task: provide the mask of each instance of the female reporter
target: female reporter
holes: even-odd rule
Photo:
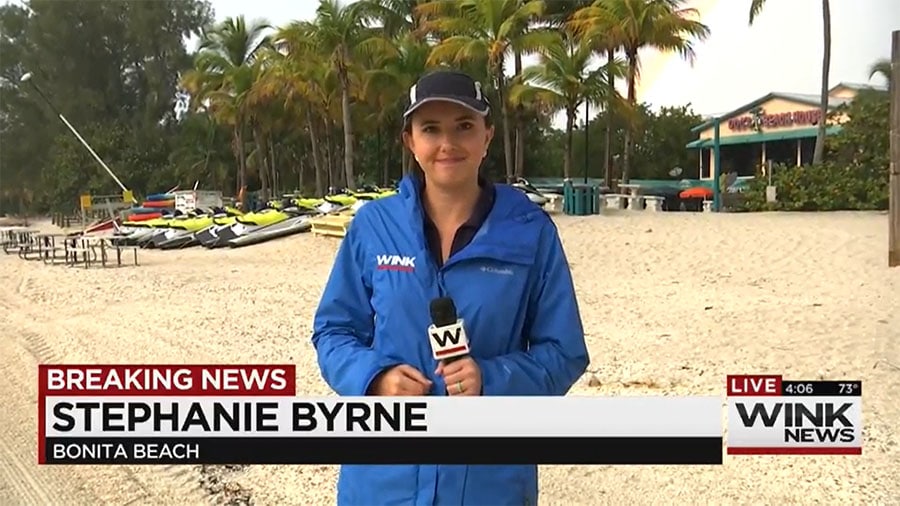
[[[313,341],[324,380],[341,396],[422,396],[426,395],[479,396],[564,396],[589,363],[577,301],[567,261],[554,222],[519,190],[507,185],[494,185],[480,176],[479,170],[494,134],[489,106],[479,84],[463,73],[440,71],[422,77],[410,92],[410,105],[404,115],[403,140],[423,171],[402,179],[398,195],[370,202],[359,209],[340,247],[314,319]],[[460,465],[343,465],[338,485],[338,504],[446,504],[508,505],[537,504],[537,465],[470,466]],[[433,358],[427,330],[431,323],[429,303],[438,297],[451,297],[469,336],[470,354],[444,365]]]

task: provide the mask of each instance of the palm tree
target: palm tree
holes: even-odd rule
[[[820,103],[820,118],[826,118],[828,112],[831,35],[830,5],[829,0],[822,0],[823,30],[823,39],[824,47],[821,80]],[[814,152],[813,164],[820,164],[824,154],[824,150],[827,122],[823,120],[818,123],[818,127]],[[749,13],[749,24],[752,25],[764,7],[766,0],[752,0]]]
[[[892,66],[890,59],[880,59],[873,63],[870,69],[869,79],[871,79],[877,75],[883,78],[885,81],[890,82],[891,78]]]
[[[360,7],[363,11],[366,20],[376,22],[382,30],[385,38],[392,39],[409,34],[417,39],[421,39],[420,24],[415,12],[416,6],[424,2],[420,0],[359,0]]]
[[[509,105],[507,101],[508,81],[505,71],[505,63],[514,50],[527,54],[545,45],[552,32],[542,30],[524,31],[529,22],[542,14],[545,2],[540,0],[435,0],[417,6],[417,13],[423,16],[422,30],[442,38],[432,50],[428,65],[450,63],[458,65],[473,62],[484,65],[499,96],[499,105],[503,127],[503,142],[507,181],[513,181],[515,169],[512,147]]]
[[[577,108],[586,101],[589,105],[607,104],[613,101],[616,94],[614,89],[609,88],[606,76],[607,67],[600,67],[594,71],[589,69],[593,50],[589,44],[581,43],[569,34],[556,32],[548,44],[539,50],[539,63],[524,69],[521,76],[521,83],[514,85],[510,92],[510,102],[515,103],[534,103],[541,104],[554,113],[563,109],[566,114],[566,148],[564,152],[564,178],[571,179],[572,159],[572,140]]]
[[[627,100],[631,108],[636,108],[636,83],[640,73],[640,62],[638,54],[640,50],[649,47],[665,52],[675,51],[691,63],[695,60],[694,40],[705,40],[710,32],[707,26],[693,18],[699,14],[696,9],[682,7],[686,0],[598,0],[593,5],[596,9],[580,11],[573,16],[573,22],[580,24],[583,31],[589,32],[600,27],[607,27],[622,49],[628,65],[627,74]],[[632,139],[633,133],[632,128],[626,128],[622,175],[623,182],[628,182],[631,156],[633,149]]]
[[[369,14],[366,10],[369,5],[362,3],[343,6],[336,0],[321,0],[315,21],[294,24],[294,27],[303,33],[294,39],[305,42],[308,48],[315,48],[326,57],[324,61],[333,66],[337,73],[341,97],[341,108],[344,140],[344,168],[347,187],[352,190],[356,190],[356,180],[354,172],[354,142],[351,109],[351,74],[359,72],[359,62],[363,59],[359,49],[363,43],[378,36],[378,31],[363,24]]]
[[[427,61],[432,47],[419,40],[415,33],[409,32],[398,38],[392,40],[375,61],[371,69],[366,72],[365,89],[365,96],[371,97],[386,107],[378,107],[379,114],[375,117],[377,124],[382,125],[390,118],[399,117],[408,95],[408,91],[416,81],[428,68]],[[401,150],[401,170],[404,175],[412,168],[413,159],[397,137],[398,146]]]
[[[330,150],[330,138],[329,134],[332,117],[342,117],[342,113],[336,110],[335,104],[339,101],[341,95],[336,73],[316,46],[309,44],[308,33],[311,28],[307,23],[295,22],[279,30],[274,39],[283,57],[280,63],[269,71],[266,89],[271,88],[271,93],[280,93],[284,99],[285,107],[298,109],[299,122],[309,139],[315,175],[315,184],[317,195],[324,195],[327,186],[331,186],[338,179],[333,172],[328,154]]]
[[[237,185],[239,193],[246,185],[246,163],[244,131],[247,117],[245,103],[246,98],[257,77],[259,69],[256,62],[259,51],[268,43],[268,37],[263,33],[272,26],[261,20],[247,24],[243,16],[227,19],[202,36],[194,62],[194,68],[186,73],[181,84],[190,94],[194,110],[207,109],[218,122],[229,125],[233,131],[233,149],[239,170]]]
[[[615,69],[623,67],[622,61],[616,58],[616,54],[621,48],[624,37],[611,12],[606,9],[604,3],[591,1],[587,2],[577,2],[583,4],[580,8],[574,10],[563,22],[563,27],[580,37],[584,42],[592,46],[596,54],[604,56],[606,60],[608,85],[608,89],[615,90],[615,82],[617,77],[622,77]],[[604,182],[607,187],[613,188],[612,145],[612,133],[615,128],[616,121],[628,107],[623,107],[622,101],[617,101],[613,104],[607,104],[604,138],[604,158],[603,162],[604,172]],[[618,111],[612,107],[618,105]]]
[[[680,9],[681,0],[360,0],[346,7],[336,0],[320,0],[315,21],[291,23],[273,35],[271,49],[262,24],[247,26],[242,19],[228,20],[205,35],[193,69],[181,81],[192,97],[192,107],[231,133],[233,156],[239,163],[238,189],[247,187],[247,179],[277,191],[292,171],[299,176],[302,188],[307,169],[314,168],[316,193],[325,194],[327,186],[357,187],[359,177],[379,175],[384,182],[395,174],[389,165],[399,160],[404,174],[414,163],[396,134],[409,88],[429,67],[451,64],[477,77],[501,117],[506,179],[522,176],[528,121],[542,120],[563,110],[567,114],[566,145],[562,173],[570,178],[573,171],[572,139],[577,107],[605,108],[608,118],[632,125],[628,112],[636,101],[634,90],[639,73],[638,49],[646,47],[678,51],[691,59],[693,38],[706,36],[706,27],[687,19],[691,9]],[[191,174],[219,161],[201,150],[191,153]],[[617,76],[629,79],[628,103],[614,91]],[[523,69],[522,57],[536,53],[539,64]],[[633,133],[628,132],[626,146],[630,150]],[[606,164],[606,178],[611,180],[610,163]],[[606,159],[612,151],[607,140]]]

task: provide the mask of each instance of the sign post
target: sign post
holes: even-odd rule
[[[775,203],[777,200],[777,191],[775,186],[773,186],[772,179],[772,173],[774,165],[772,160],[770,158],[767,162],[767,168],[768,184],[766,190],[766,197],[768,203]]]
[[[889,267],[900,267],[900,30],[892,32],[892,68],[890,78],[890,93],[891,97],[890,114],[890,153],[889,202]]]
[[[84,194],[80,196],[80,204],[82,227],[82,233],[86,229],[87,223],[87,214],[92,206],[92,196],[89,194]]]
[[[720,128],[721,118],[716,117],[714,121],[714,133],[713,156],[714,160],[713,183],[713,212],[719,212],[721,199],[720,190],[721,161],[720,150]]]

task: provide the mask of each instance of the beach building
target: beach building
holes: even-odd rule
[[[721,174],[736,172],[739,178],[754,177],[758,168],[764,173],[768,159],[778,163],[799,166],[810,163],[813,158],[817,128],[820,121],[820,96],[816,94],[807,94],[772,92],[721,116],[719,125]],[[692,129],[698,136],[697,140],[691,142],[685,147],[700,150],[700,179],[711,180],[713,176],[714,119],[710,119]],[[829,90],[829,111],[851,101],[862,89],[875,89],[886,90],[886,87],[847,83],[840,83]],[[840,131],[844,118],[837,118],[826,129],[827,134],[832,135]]]

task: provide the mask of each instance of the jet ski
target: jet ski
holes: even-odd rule
[[[214,237],[215,231],[222,227],[231,226],[242,213],[238,210],[233,208],[213,208],[207,214],[193,222],[189,222],[179,230],[173,230],[168,233],[166,239],[155,244],[157,248],[166,250],[186,248],[200,244],[205,240],[209,241],[211,236]]]
[[[284,211],[290,214],[296,214],[285,220],[253,230],[227,241],[227,245],[232,248],[237,248],[260,243],[310,230],[312,225],[310,219],[317,214],[313,211],[297,208],[285,208]]]
[[[198,216],[188,217],[181,219],[176,219],[169,223],[168,229],[154,235],[146,246],[150,248],[158,248],[174,239],[180,239],[189,237],[198,231],[207,228],[213,224],[213,217],[206,213],[198,213]]]
[[[208,241],[200,243],[205,247],[211,249],[225,247],[229,246],[229,241],[263,227],[283,221],[294,215],[284,211],[288,209],[297,209],[293,207],[283,210],[268,208],[256,212],[252,212],[236,217],[234,223],[218,229],[215,232],[215,238],[210,237]]]
[[[537,205],[542,206],[551,200],[545,196],[525,179],[520,177],[516,182],[511,185],[526,194],[529,199]]]

